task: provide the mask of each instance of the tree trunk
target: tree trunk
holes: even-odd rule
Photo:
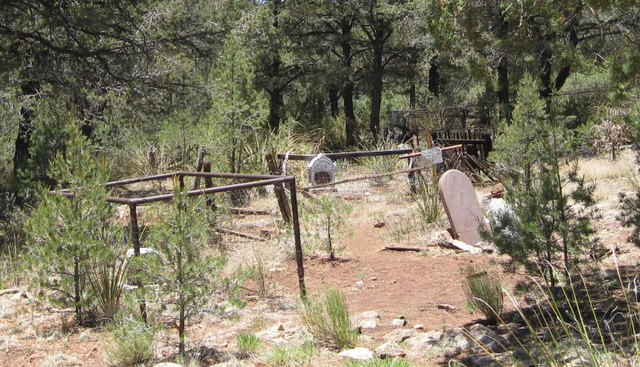
[[[374,43],[373,54],[373,65],[371,79],[372,83],[371,90],[371,104],[370,125],[370,129],[374,142],[378,142],[378,136],[380,129],[380,116],[382,99],[383,79],[383,46],[380,42]],[[381,31],[377,31],[375,34],[381,38],[383,36]]]
[[[76,318],[78,325],[83,323],[82,313],[81,296],[81,286],[80,282],[81,282],[79,262],[79,258],[76,256],[74,259],[74,297]]]
[[[331,85],[329,88],[329,97],[331,116],[334,118],[338,117],[340,113],[339,106],[339,99],[340,95],[339,87],[335,86],[336,85]]]
[[[13,161],[13,172],[15,176],[22,170],[27,169],[27,164],[30,157],[30,144],[33,127],[34,110],[23,106],[20,110],[20,116],[18,134],[15,141],[15,147]],[[21,92],[23,96],[35,96],[38,92],[39,84],[35,82],[26,82],[21,87]]]
[[[340,26],[341,38],[340,46],[342,52],[343,64],[346,74],[344,77],[342,88],[342,95],[344,107],[346,144],[349,148],[356,145],[357,127],[357,123],[354,108],[353,97],[354,99],[354,84],[351,79],[352,57],[351,32],[353,25],[352,21],[349,19],[342,19]]]
[[[540,73],[541,89],[540,94],[541,98],[545,100],[546,104],[546,111],[549,115],[551,108],[551,102],[550,98],[552,93],[551,78],[552,60],[553,52],[550,48],[548,44],[549,40],[545,38],[542,42],[544,43],[544,47],[541,53],[541,68]]]
[[[430,67],[428,77],[428,89],[434,97],[438,97],[439,95],[440,82],[439,67],[439,63],[435,57],[430,63]]]
[[[349,82],[344,86],[343,93],[344,107],[345,119],[346,141],[346,146],[351,147],[356,145],[357,127],[357,122],[354,110],[353,97],[354,91],[354,87],[353,83]]]
[[[269,130],[274,133],[278,133],[279,126],[282,120],[282,111],[284,104],[282,89],[277,87],[272,90],[268,91],[269,97],[269,113],[268,120]]]

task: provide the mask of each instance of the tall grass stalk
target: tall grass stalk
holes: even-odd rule
[[[531,337],[516,336],[511,329],[507,327],[511,336],[521,351],[529,360],[537,365],[564,366],[574,360],[594,366],[619,366],[622,359],[632,364],[639,351],[635,323],[639,321],[635,309],[638,304],[627,295],[633,292],[628,287],[625,293],[626,313],[605,312],[610,315],[608,319],[601,315],[586,281],[582,274],[578,274],[580,281],[577,285],[572,278],[568,278],[566,286],[556,291],[544,287],[535,281],[537,295],[535,305],[524,310],[510,293],[506,292],[508,298],[514,306],[517,313],[523,321]],[[617,316],[625,321],[627,335],[616,334],[614,322]],[[617,278],[623,285],[623,280],[616,261]],[[516,365],[526,361],[518,360],[515,352],[512,356]],[[505,321],[498,315],[498,321],[506,326]]]
[[[418,216],[421,220],[422,225],[425,227],[432,223],[436,222],[440,218],[442,205],[441,204],[438,189],[436,184],[428,179],[420,178],[418,181],[416,193],[411,194],[417,205],[417,212]]]
[[[319,343],[335,349],[341,349],[353,347],[357,341],[358,335],[357,329],[352,324],[345,297],[341,292],[336,289],[330,289],[325,292],[324,297],[309,297],[300,312],[300,316],[304,325],[310,333]]]
[[[504,298],[501,281],[497,276],[490,274],[487,268],[475,266],[469,266],[464,270],[465,278],[463,285],[463,289],[469,305],[474,311],[479,311],[491,323],[495,323],[503,308]]]

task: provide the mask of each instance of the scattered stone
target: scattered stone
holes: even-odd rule
[[[78,340],[81,342],[89,342],[94,341],[94,339],[90,331],[89,330],[85,330],[78,336]]]
[[[361,329],[372,329],[376,328],[379,324],[380,318],[379,314],[375,311],[366,311],[355,316],[355,324]]]
[[[379,325],[377,321],[373,320],[365,320],[358,322],[358,327],[362,329],[374,329]]]
[[[360,287],[364,285],[364,281],[357,281],[356,284],[357,287]]]
[[[393,342],[398,343],[402,342],[407,339],[415,337],[419,333],[413,329],[396,329],[384,335],[382,339],[388,342]]]
[[[66,367],[81,366],[82,364],[76,357],[60,353],[56,353],[58,354],[51,355],[44,360],[41,367]]]
[[[448,231],[444,230],[442,230],[428,235],[425,242],[431,246],[441,246],[442,244],[447,243],[451,240],[451,236]]]
[[[408,348],[413,350],[420,351],[428,348],[436,344],[442,340],[444,333],[439,330],[435,330],[425,333],[417,333],[416,336],[412,337],[405,342]]]
[[[344,350],[338,353],[339,356],[356,360],[369,360],[374,358],[374,353],[370,350],[366,348],[362,347],[357,347],[353,349]]]
[[[402,327],[406,325],[407,323],[407,321],[403,318],[397,318],[393,320],[392,319],[391,326],[396,327]]]
[[[0,296],[11,295],[11,294],[15,294],[20,292],[20,290],[16,288],[11,288],[13,289],[6,289],[0,290]]]
[[[447,304],[439,304],[435,306],[439,309],[450,311],[456,311],[457,309],[457,308],[451,305]]]
[[[438,185],[444,208],[450,223],[453,237],[469,245],[473,245],[481,241],[478,232],[478,227],[487,225],[482,209],[479,203],[472,184],[468,177],[463,172],[456,170],[449,170],[443,174],[439,180]]]
[[[381,228],[385,226],[385,222],[381,221],[377,221],[374,225],[375,228]]]
[[[481,248],[468,244],[462,241],[457,240],[453,239],[455,240],[449,240],[446,245],[447,245],[452,248],[463,251],[473,254],[480,254],[484,251]]]
[[[424,330],[424,325],[422,324],[416,324],[412,327],[416,330]]]
[[[376,348],[375,353],[378,357],[383,358],[406,357],[406,352],[395,342],[391,341],[387,341],[387,342],[383,344]]]
[[[475,324],[469,328],[469,332],[475,341],[476,344],[482,344],[482,349],[486,349],[492,352],[496,353],[500,353],[506,351],[506,347],[508,344],[507,340],[496,332],[484,326],[479,324]]]
[[[464,360],[466,366],[471,367],[497,367],[504,365],[498,361],[490,356],[486,354],[469,354]]]

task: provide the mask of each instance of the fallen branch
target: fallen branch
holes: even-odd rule
[[[233,235],[236,236],[240,237],[254,240],[262,242],[263,242],[267,241],[263,238],[262,238],[247,234],[230,230],[227,229],[217,228],[215,230],[220,233]]]
[[[230,212],[234,214],[256,215],[267,215],[271,214],[270,210],[266,209],[255,209],[235,208],[229,208]]]
[[[425,249],[420,248],[410,247],[405,247],[391,246],[387,246],[382,250],[385,251],[411,251],[420,252],[424,250]]]

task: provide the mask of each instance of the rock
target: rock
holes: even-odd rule
[[[357,287],[360,287],[364,285],[364,281],[357,281],[356,284]]]
[[[42,366],[60,366],[69,367],[76,366],[80,366],[83,364],[77,358],[73,356],[60,353],[55,353],[57,354],[50,355],[43,361]]]
[[[366,311],[356,315],[356,318],[359,319],[380,319],[379,313],[375,311]]]
[[[78,336],[78,340],[81,342],[90,342],[94,340],[94,339],[92,336],[90,331],[89,330],[85,330]]]
[[[391,341],[387,341],[387,342],[383,344],[376,348],[375,353],[377,356],[383,359],[387,358],[400,357],[404,357],[407,355],[400,346],[395,342]]]
[[[397,329],[383,336],[382,339],[388,342],[392,342],[399,343],[404,341],[417,335],[419,333],[413,329]]]
[[[359,328],[364,329],[372,329],[376,328],[379,324],[380,318],[379,314],[375,311],[367,311],[354,316],[355,323]]]
[[[182,365],[174,363],[168,362],[165,362],[154,365],[153,367],[183,367]]]
[[[20,291],[20,290],[16,288],[11,288],[13,289],[6,289],[0,290],[0,296],[15,294],[19,293]]]
[[[465,359],[465,365],[469,367],[498,367],[503,365],[501,363],[490,356],[485,354],[469,354]]]
[[[413,350],[420,351],[431,347],[439,342],[442,338],[444,334],[442,331],[434,330],[426,333],[419,333],[406,341],[407,347]]]
[[[424,330],[424,325],[422,324],[416,324],[412,327],[416,330]]]
[[[469,328],[469,332],[473,338],[476,344],[480,344],[483,348],[495,353],[500,353],[506,351],[506,347],[508,344],[507,340],[496,332],[484,326],[479,324],[475,324]]]
[[[362,347],[355,347],[357,348],[342,351],[338,354],[339,356],[351,359],[358,360],[369,360],[374,358],[374,353],[370,350],[366,348]]]
[[[407,322],[404,318],[404,316],[400,316],[391,321],[391,326],[396,327],[402,327],[406,325],[407,323]]]
[[[374,329],[378,326],[378,322],[374,320],[363,320],[365,321],[358,322],[358,327],[362,329]]]
[[[480,254],[484,251],[481,248],[470,245],[462,241],[461,241],[454,239],[449,241],[449,244],[454,247],[463,251],[465,251],[472,254]]]

